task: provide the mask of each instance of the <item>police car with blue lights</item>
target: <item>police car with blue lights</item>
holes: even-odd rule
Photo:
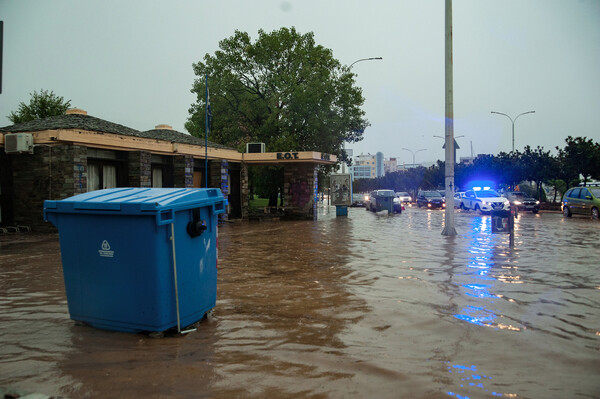
[[[466,191],[462,199],[462,208],[466,210],[474,210],[483,213],[502,210],[509,211],[510,209],[510,203],[507,198],[503,197],[490,187],[484,186],[485,187],[475,186],[470,190]]]

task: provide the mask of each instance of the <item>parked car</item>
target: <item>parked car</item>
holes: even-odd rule
[[[408,192],[396,192],[395,194],[397,198],[399,198],[401,203],[404,204],[409,204],[409,206],[412,202],[412,198],[409,194]]]
[[[481,213],[490,212],[494,210],[510,210],[510,204],[507,198],[500,196],[495,190],[489,189],[482,190],[469,190],[465,192],[462,202],[463,209],[470,210],[480,211]]]
[[[508,191],[503,193],[503,196],[505,196],[513,206],[517,207],[519,211],[530,211],[535,214],[539,213],[540,205],[540,201],[532,198],[523,192],[517,191]]]
[[[593,219],[599,219],[600,199],[600,187],[576,187],[567,191],[563,197],[562,202],[562,208],[564,216],[570,217],[574,214],[590,215]]]
[[[367,210],[375,212],[379,212],[387,209],[390,214],[394,211],[393,202],[394,197],[395,199],[395,194],[393,190],[376,190],[371,192],[369,196],[369,200],[367,206]]]
[[[445,208],[445,201],[441,195],[438,191],[420,191],[417,196],[417,207],[425,207],[430,209],[441,208]]]
[[[464,196],[465,192],[456,192],[454,195],[454,207],[457,208],[463,209],[462,203],[462,199]]]
[[[351,207],[364,207],[366,202],[368,198],[369,197],[364,194],[359,194],[356,193],[352,194],[352,202]]]

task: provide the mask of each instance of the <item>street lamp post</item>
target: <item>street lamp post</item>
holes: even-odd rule
[[[355,64],[362,61],[381,60],[382,60],[382,57],[371,57],[367,58],[359,59],[351,63],[348,68],[350,70],[354,64]],[[342,164],[342,173],[346,173],[346,164],[344,161]],[[345,141],[343,141],[343,150],[345,153]]]
[[[453,157],[455,157],[454,141],[453,80],[453,43],[452,39],[453,35],[452,28],[452,0],[445,0],[445,159],[445,190],[446,196],[445,225],[442,232],[443,236],[457,236],[454,220],[454,166]]]
[[[404,150],[411,152],[413,156],[413,165],[415,165],[415,157],[416,153],[427,150],[425,149],[421,149],[414,151],[410,149],[406,148],[401,148]]]
[[[531,111],[525,112],[518,115],[513,119],[508,115],[500,112],[492,111],[491,112],[492,114],[496,114],[503,115],[507,117],[511,120],[512,126],[512,152],[514,152],[514,126],[517,119],[521,116],[527,114],[535,113],[535,111],[533,110]]]

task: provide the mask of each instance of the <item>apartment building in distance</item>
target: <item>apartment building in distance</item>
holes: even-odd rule
[[[367,154],[361,154],[354,157],[353,164],[351,168],[352,170],[353,179],[372,178],[376,177],[376,156],[369,153]]]

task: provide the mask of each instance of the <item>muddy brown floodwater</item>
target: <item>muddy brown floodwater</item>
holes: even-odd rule
[[[320,207],[319,221],[226,223],[219,230],[219,268],[217,304],[211,317],[199,324],[199,330],[181,337],[151,338],[145,335],[104,331],[73,323],[68,316],[57,235],[8,237],[0,240],[0,386],[74,398],[236,398],[449,398],[600,398],[600,222],[585,218],[564,219],[559,213],[526,214],[517,219],[515,245],[511,249],[507,235],[491,235],[490,217],[458,212],[456,218],[457,237],[442,237],[443,212],[410,208],[400,215],[377,215],[360,208],[350,208],[348,217],[335,217],[335,207]]]

